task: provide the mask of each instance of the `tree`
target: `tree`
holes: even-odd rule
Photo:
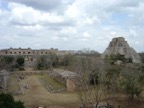
[[[37,69],[40,70],[47,69],[48,67],[47,56],[40,56],[37,60]]]
[[[59,66],[59,60],[58,56],[54,53],[51,52],[46,55],[43,55],[37,58],[37,62],[36,66],[38,70],[48,69],[52,70],[54,66],[55,67]]]
[[[47,57],[47,60],[49,67],[50,70],[53,70],[53,67],[57,67],[59,64],[59,60],[58,56],[54,53],[50,52]]]
[[[126,92],[130,99],[134,99],[135,96],[139,97],[143,90],[142,87],[142,83],[140,79],[141,78],[141,74],[139,70],[138,72],[138,69],[134,67],[128,67],[124,68],[124,71],[122,77],[123,77],[122,84],[124,91]]]
[[[81,108],[98,108],[100,104],[101,99],[104,95],[107,98],[106,96],[106,90],[108,89],[103,89],[104,87],[103,81],[105,80],[105,72],[103,66],[104,68],[104,62],[100,60],[98,62],[97,59],[88,57],[81,57],[81,59],[78,59],[75,70],[76,71],[78,75],[77,76],[77,87],[76,85],[79,101],[80,99]],[[109,99],[105,99],[106,101],[106,105],[102,106],[104,107],[111,108],[109,103],[108,100]],[[91,85],[92,84],[94,85]]]
[[[119,79],[119,77],[121,69],[119,66],[115,65],[107,65],[106,69],[105,70],[105,77],[104,84],[106,85],[107,89],[113,89],[115,86],[115,89],[118,85],[118,82],[117,82]]]
[[[14,62],[14,57],[12,56],[3,56],[2,58],[3,60],[6,64],[10,64]]]
[[[1,57],[0,66],[1,69],[13,70],[13,66],[15,61],[15,58],[12,56],[1,56],[0,59]]]
[[[10,94],[6,94],[2,93],[1,95],[0,93],[0,108],[24,108],[23,102],[19,101],[14,101],[14,99],[12,95]]]
[[[141,62],[141,64],[139,66],[139,70],[141,74],[140,77],[140,83],[141,81],[144,85],[144,57],[142,57]]]
[[[24,57],[20,56],[18,57],[17,58],[16,62],[19,66],[23,66],[24,64]]]
[[[69,66],[72,61],[73,55],[69,54],[67,54],[63,56],[61,61],[61,65],[64,66]]]
[[[111,64],[115,64],[118,60],[124,63],[127,61],[128,61],[125,57],[124,55],[117,53],[119,54],[111,54],[110,56],[106,56],[105,59]]]

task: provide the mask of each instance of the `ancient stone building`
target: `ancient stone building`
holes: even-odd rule
[[[116,37],[118,38],[113,38],[111,42],[110,42],[108,47],[106,49],[102,55],[102,58],[105,58],[106,55],[116,54],[120,53],[118,54],[122,54],[125,55],[126,58],[132,58],[133,62],[138,63],[140,63],[140,59],[141,59],[138,53],[132,48],[131,48],[127,42],[123,37]]]
[[[33,67],[34,66],[36,62],[38,57],[44,55],[46,55],[44,56],[51,54],[49,53],[53,53],[59,56],[62,56],[66,54],[74,54],[74,52],[72,51],[60,51],[57,49],[52,49],[54,48],[48,49],[37,49],[25,48],[27,49],[21,48],[10,48],[8,49],[4,49],[0,50],[0,57],[1,55],[0,59],[1,61],[1,57],[4,56],[23,56],[25,60],[25,66],[28,70],[29,67]]]
[[[58,49],[52,49],[54,48],[50,49],[45,49],[33,50],[30,48],[25,49],[19,48],[12,48],[8,49],[3,49],[0,51],[0,55],[46,55],[50,52],[52,52],[57,53],[58,51]]]
[[[52,49],[54,48],[50,49],[44,49],[34,50],[30,48],[23,49],[21,48],[10,48],[8,49],[4,49],[0,50],[0,57],[1,55],[0,59],[2,56],[23,56],[25,60],[25,68],[28,69],[34,67],[35,64],[38,57],[39,56],[44,55],[48,55],[50,53],[57,53],[58,51],[58,49]]]
[[[0,50],[0,55],[16,55],[29,56],[44,55],[46,55],[50,53],[50,52],[53,53],[57,54],[58,55],[73,54],[74,54],[74,51],[69,51],[61,50],[61,51],[57,49],[52,48],[50,49],[37,49],[25,48],[27,49],[19,48],[11,48],[7,49],[4,49]]]

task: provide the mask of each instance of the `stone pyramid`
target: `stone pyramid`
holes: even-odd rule
[[[118,38],[113,38],[111,42],[110,42],[108,47],[106,49],[102,55],[102,59],[103,57],[104,59],[107,54],[108,56],[112,54],[119,54],[117,53],[125,55],[126,58],[132,58],[133,62],[136,63],[140,63],[141,59],[138,53],[132,48],[131,48],[127,42],[123,37],[116,37]]]

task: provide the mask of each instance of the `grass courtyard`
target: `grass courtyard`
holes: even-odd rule
[[[65,86],[54,80],[49,76],[47,75],[30,75],[26,77],[20,81],[17,80],[18,75],[14,75],[10,78],[9,85],[9,92],[13,92],[19,90],[20,86],[23,85],[27,84],[28,85],[28,89],[24,89],[24,94],[16,95],[14,95],[15,100],[19,100],[23,101],[26,108],[36,108],[36,106],[43,106],[43,108],[78,108],[79,106],[79,102],[78,97],[76,92],[60,91],[62,92],[51,92],[44,86],[48,85],[52,86],[53,90],[58,90],[62,88],[65,88]],[[115,103],[117,107],[119,104],[123,107],[120,108],[142,108],[143,106],[143,104],[138,101],[132,101],[128,100],[128,98],[121,93],[119,95],[118,93],[116,94]],[[103,97],[101,102],[105,101]],[[89,90],[92,91],[93,89]]]
[[[28,89],[24,89],[24,94],[16,95],[14,95],[14,97],[16,100],[20,100],[23,101],[26,107],[27,108],[31,108],[38,105],[45,106],[53,108],[56,106],[60,106],[56,108],[67,108],[67,107],[71,108],[75,107],[75,106],[78,101],[76,93],[72,92],[67,92],[65,91],[57,93],[50,93],[43,85],[40,81],[40,79],[44,80],[44,81],[49,83],[50,85],[54,85],[53,87],[56,89],[63,87],[65,87],[64,86],[60,84],[56,81],[50,78],[49,76],[45,75],[31,75],[29,76],[28,76],[20,82],[20,83],[29,85],[28,86]],[[17,90],[20,85],[15,78],[12,78],[10,82],[11,84],[9,88],[9,89],[14,91],[14,89]]]

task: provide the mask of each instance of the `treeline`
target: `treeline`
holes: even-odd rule
[[[15,70],[16,69],[20,70],[24,70],[24,63],[25,61],[23,56],[0,56],[0,69],[5,69],[11,71]]]
[[[78,95],[81,103],[81,107],[84,108],[89,108],[89,107],[93,108],[97,108],[100,103],[101,99],[105,100],[106,104],[108,108],[113,108],[109,106],[113,106],[114,107],[114,102],[116,102],[116,98],[121,98],[116,95],[120,93],[131,100],[137,99],[139,100],[141,104],[143,104],[141,98],[142,100],[144,89],[144,61],[140,64],[133,64],[131,60],[129,61],[122,55],[117,54],[119,55],[111,55],[110,57],[103,60],[101,59],[91,58],[85,57],[77,59],[78,60],[74,62],[73,66],[78,75],[77,80],[78,84],[77,85]],[[117,60],[122,62],[120,64],[116,64]]]
[[[70,63],[74,57],[75,56],[70,54],[59,56],[53,53],[49,53],[51,54],[40,56],[38,57],[36,63],[36,69],[41,70],[48,69],[52,70],[54,68],[69,68],[67,67],[71,64]]]

